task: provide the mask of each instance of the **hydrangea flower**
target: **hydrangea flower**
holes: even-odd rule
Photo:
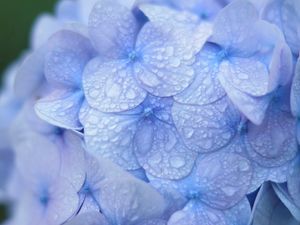
[[[8,84],[1,96],[0,104],[4,106],[0,113],[1,129],[10,130],[1,138],[0,149],[9,149],[15,155],[13,171],[5,190],[13,202],[11,219],[6,224],[15,225],[57,225],[61,224],[114,225],[183,225],[213,224],[217,225],[280,224],[288,221],[296,225],[300,219],[299,178],[299,152],[298,93],[299,67],[294,60],[298,55],[297,35],[298,2],[291,0],[233,0],[196,1],[192,0],[122,0],[118,1],[100,0],[62,0],[57,4],[54,15],[41,15],[33,27],[31,46],[24,60],[11,77],[14,84]],[[17,92],[11,92],[14,85]]]

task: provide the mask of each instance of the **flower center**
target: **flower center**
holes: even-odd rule
[[[44,206],[47,206],[50,200],[50,198],[48,192],[49,191],[44,190],[40,195],[39,199],[40,203]]]
[[[144,110],[143,115],[145,117],[149,117],[154,114],[154,110],[151,108],[150,107],[146,107]]]
[[[223,50],[219,51],[217,57],[219,61],[221,61],[229,57],[229,51],[226,49],[221,49]]]
[[[128,55],[128,57],[131,62],[135,62],[138,58],[138,53],[134,50],[132,51],[130,51]]]

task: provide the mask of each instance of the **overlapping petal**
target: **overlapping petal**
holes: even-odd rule
[[[187,105],[179,103],[174,103],[172,110],[173,119],[179,133],[180,133],[188,147],[195,151],[204,153],[205,152],[211,152],[221,148],[230,142],[236,133],[240,118],[239,112],[234,107],[227,97],[223,97],[223,98],[211,104],[205,105]]]
[[[89,39],[78,33],[71,31],[63,30],[58,32],[51,37],[47,43],[47,52],[45,62],[45,75],[49,83],[61,86],[65,86],[75,88],[81,88],[81,79],[84,67],[91,58],[93,57],[94,51],[90,42]]]
[[[250,205],[247,199],[245,197],[241,202],[229,209],[224,211],[211,208],[196,200],[192,200],[185,206],[183,210],[177,212],[172,215],[167,225],[196,225],[200,224],[215,225],[247,225],[250,217],[250,211],[251,213]]]
[[[160,7],[146,5],[141,7],[142,11],[148,16],[151,22],[147,23],[140,32],[136,44],[137,52],[141,52],[142,62],[137,64],[134,71],[138,79],[145,89],[152,94],[157,96],[164,97],[171,96],[184,90],[192,81],[195,75],[194,69],[191,65],[194,63],[196,54],[197,54],[211,34],[211,27],[207,24],[199,24],[195,21],[191,22],[187,15],[182,15],[179,13],[179,18],[173,17],[176,11]],[[157,17],[161,11],[167,14],[163,17]]]
[[[137,129],[137,123],[139,119],[138,109],[121,114],[115,114],[103,113],[95,109],[88,107],[85,112],[83,107],[81,114],[82,114],[81,122],[83,123],[85,131],[85,140],[87,149],[92,155],[104,157],[109,159],[127,169],[133,170],[140,167],[137,161],[133,151],[133,139]]]
[[[246,144],[249,157],[255,161],[259,164],[265,167],[269,167],[280,166],[291,160],[295,157],[298,150],[296,136],[296,123],[295,119],[291,116],[290,112],[284,111],[275,103],[272,103],[262,124],[258,126],[250,123],[248,126],[248,131],[246,137]]]
[[[175,127],[164,122],[158,121],[152,121],[147,119],[140,122],[135,137],[135,153],[139,163],[146,171],[154,176],[161,178],[174,179],[179,179],[188,175],[191,171],[198,154],[189,150],[185,145],[178,134]]]
[[[182,92],[174,96],[174,98],[177,102],[187,104],[205,105],[216,101],[226,95],[226,94],[217,77],[219,70],[219,64],[217,60],[216,61],[216,56],[220,49],[218,46],[208,42],[198,54],[194,65],[195,73],[195,78],[193,82]]]
[[[48,122],[57,126],[70,129],[81,129],[82,125],[79,121],[79,112],[81,105],[83,101],[83,96],[82,91],[78,90],[79,91],[72,91],[72,89],[57,89],[45,97],[37,101],[35,106],[35,110],[38,116]]]
[[[89,63],[86,68],[84,72],[83,79],[83,87],[85,92],[85,96],[89,104],[93,107],[103,112],[116,112],[125,111],[133,108],[139,105],[146,97],[146,92],[139,86],[134,77],[132,73],[133,70],[131,65],[125,60],[113,61],[105,62],[100,58],[96,58]]]
[[[101,0],[94,7],[90,14],[89,19],[89,31],[91,39],[96,49],[97,49],[101,56],[107,57],[110,59],[117,59],[121,58],[126,57],[129,52],[134,48],[135,40],[138,33],[140,27],[138,22],[131,11],[131,9],[115,1]]]

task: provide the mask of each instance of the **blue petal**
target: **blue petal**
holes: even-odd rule
[[[300,209],[299,205],[295,204],[296,203],[293,198],[292,199],[285,185],[283,184],[272,184],[274,190],[278,197],[298,222],[300,222]]]
[[[139,225],[167,225],[167,221],[160,219],[153,219],[144,221],[143,222],[138,224]]]
[[[132,170],[136,169],[140,167],[134,155],[133,150],[133,139],[136,132],[139,117],[135,111],[124,112],[123,114],[115,114],[103,113],[92,108],[90,108],[85,112],[80,112],[83,116],[81,120],[84,126],[85,134],[85,140],[88,152],[95,156],[107,158],[111,160],[119,165],[125,169]]]
[[[272,103],[269,108],[265,118],[261,125],[256,125],[249,123],[247,128],[246,141],[247,151],[250,158],[259,164],[264,167],[269,167],[280,166],[290,161],[295,157],[298,150],[296,136],[296,121],[288,111],[285,111],[277,104],[273,102]]]
[[[114,164],[108,161],[98,158],[98,164],[93,164],[93,170],[89,170],[93,173],[87,176],[93,176],[96,182],[93,187],[93,188],[99,192],[94,192],[99,200],[101,210],[111,224],[124,224],[129,225],[138,224],[143,221],[154,218],[160,218],[165,210],[165,203],[163,197],[153,188],[148,184],[137,179]]]
[[[300,171],[300,157],[298,157],[298,158],[294,164],[290,173],[288,176],[287,184],[288,188],[288,190],[295,203],[299,208],[299,212],[300,212],[300,175],[299,177]],[[299,218],[300,218],[300,214],[299,213]]]
[[[174,122],[178,130],[188,147],[198,152],[209,152],[214,151],[223,147],[230,142],[236,133],[237,128],[240,118],[239,113],[228,100],[226,96],[216,102],[208,105],[196,106],[198,105],[187,105],[178,103],[174,103],[172,111]]]
[[[95,5],[99,0],[78,0],[77,2],[79,13],[80,19],[83,23],[87,25],[88,23],[90,14],[92,10]]]
[[[224,211],[211,208],[200,202],[196,200],[192,200],[185,206],[183,210],[179,211],[172,215],[167,225],[197,225],[201,224],[210,225],[248,225],[249,220],[251,211],[249,203],[245,197],[240,203],[229,209]]]
[[[186,147],[179,136],[175,127],[164,122],[158,121],[153,121],[145,119],[140,122],[135,136],[135,153],[139,163],[146,171],[154,176],[161,178],[174,179],[179,179],[190,173],[194,165],[194,161],[196,160],[197,154]]]
[[[229,153],[214,153],[202,158],[198,159],[195,174],[195,180],[200,192],[200,200],[205,203],[214,208],[221,209],[226,209],[232,207],[242,199],[248,191],[252,176],[252,167],[250,161],[243,157],[237,154]]]
[[[225,90],[227,94],[230,99],[239,110],[252,122],[256,124],[261,124],[263,120],[271,98],[270,96],[257,97],[251,96],[247,94],[242,92],[234,87],[231,83],[229,83],[225,77],[220,75],[219,80]],[[222,74],[221,70],[219,74]]]
[[[294,0],[289,0],[285,1],[270,1],[264,8],[262,15],[263,18],[279,26],[282,30],[285,36],[286,40],[294,54],[298,55],[300,47],[299,42],[299,29],[298,31],[300,14],[299,15],[300,6],[299,2]]]
[[[268,224],[276,225],[287,224],[288,220],[289,222],[288,224],[294,225],[299,224],[293,218],[293,217],[288,210],[277,197],[272,187],[269,183],[265,183],[260,190],[258,194],[254,205],[251,224],[255,225]]]
[[[218,77],[223,80],[227,80],[221,84],[230,83],[234,88],[246,94],[253,96],[261,96],[266,95],[269,91],[269,77],[268,68],[256,58],[241,58],[231,57],[230,61],[224,60],[220,65]]]
[[[102,57],[103,56],[116,59],[122,57],[126,57],[129,52],[133,50],[135,42],[136,36],[139,30],[139,25],[129,8],[126,7],[115,1],[101,0],[94,7],[90,15],[89,22],[89,31],[91,39],[94,45]]]
[[[138,52],[141,52],[143,61],[135,64],[134,71],[138,79],[145,89],[152,94],[157,96],[164,97],[171,96],[179,93],[185,89],[192,81],[195,75],[194,69],[192,66],[195,60],[196,55],[209,37],[211,28],[209,24],[200,24],[193,22],[187,23],[185,20],[187,15],[177,16],[182,19],[180,22],[178,18],[169,16],[175,13],[171,10],[167,11],[168,13],[164,19],[157,19],[151,20],[154,16],[150,13],[154,11],[154,15],[156,15],[157,11],[160,12],[160,7],[146,5],[142,7],[142,11],[145,12],[152,22],[147,23],[142,29],[138,36],[136,47]],[[187,48],[185,43],[189,43],[189,47]]]
[[[82,127],[79,121],[79,112],[83,99],[83,95],[81,91],[76,91],[72,89],[57,89],[45,97],[37,101],[35,105],[35,111],[39,117],[48,122],[54,125],[65,128],[70,129],[81,129]]]
[[[30,53],[26,56],[24,60],[21,64],[16,75],[15,81],[15,85],[16,95],[21,98],[25,99],[30,97],[39,88],[44,80],[44,61],[46,49],[45,47],[37,49],[37,50]]]
[[[180,186],[182,188],[186,188],[190,187],[191,182],[188,176],[181,181],[181,180],[175,181],[177,180],[170,180],[162,178],[158,178],[149,174],[147,174],[147,176],[151,185],[152,186],[163,195],[164,198],[167,205],[166,211],[164,212],[165,218],[169,218],[173,213],[181,209],[187,204],[188,200],[188,199],[185,195],[186,190],[180,190]]]
[[[226,220],[225,220],[223,212],[206,206],[206,205],[196,200],[191,200],[183,209],[183,210],[178,211],[172,215],[168,222],[168,225],[197,225],[201,224],[212,225],[226,225]]]
[[[64,135],[57,140],[61,151],[61,176],[70,182],[76,190],[79,190],[82,186],[84,182],[85,178],[85,154],[83,146],[83,142],[79,136],[74,133],[70,131],[67,131],[62,134]]]
[[[221,8],[222,10],[222,5],[221,1],[217,0],[208,1],[204,0],[184,0],[186,1],[180,0],[171,0],[172,3],[178,8],[182,10],[187,10],[192,12],[196,14],[202,19],[204,20],[211,19],[218,13]]]
[[[55,13],[57,17],[59,20],[68,21],[74,21],[79,20],[78,9],[78,7],[77,2],[75,2],[71,0],[63,0],[59,2],[58,2],[56,6]]]
[[[229,49],[236,54],[249,55],[255,52],[258,48],[257,41],[255,35],[257,35],[254,29],[255,24],[258,20],[258,13],[255,7],[249,1],[237,0],[227,6],[222,10],[218,14],[214,22],[214,27],[213,34],[212,38],[213,42],[217,43],[225,49]],[[240,12],[237,14],[236,12]]]
[[[131,67],[126,60],[103,62],[103,60],[99,58],[96,58],[89,63],[84,72],[83,79],[83,85],[86,98],[89,104],[93,107],[103,112],[116,112],[125,111],[133,108],[137,106],[144,100],[146,96],[146,92],[139,86],[134,77],[132,71]]]
[[[103,215],[100,214],[102,213],[96,212],[85,212],[87,213],[82,213],[76,216],[64,225],[84,225],[82,224],[89,225],[109,225],[109,224]]]
[[[84,67],[94,54],[94,52],[90,42],[87,38],[78,33],[71,31],[64,30],[55,34],[51,37],[47,43],[47,52],[45,62],[45,75],[48,81],[49,82],[56,85],[65,86],[76,88],[81,88],[81,83],[82,75]]]
[[[228,209],[236,204],[245,196],[248,191],[252,176],[252,169],[251,162],[245,158],[237,154],[226,152],[218,152],[207,155],[200,155],[190,175],[178,181],[163,179],[159,179],[149,176],[150,183],[164,194],[170,202],[174,202],[179,205],[184,202],[184,198],[192,199],[196,199],[215,209]]]
[[[210,44],[206,44],[197,56],[196,61],[194,65],[195,71],[195,79],[188,88],[187,88],[182,92],[174,96],[174,99],[178,102],[186,104],[193,104],[202,105],[211,103],[216,101],[226,95],[225,91],[218,80],[217,76],[219,69],[219,64],[216,59],[216,55],[220,50],[216,45]]]
[[[264,182],[269,181],[275,182],[278,183],[282,183],[287,181],[287,174],[288,174],[291,163],[289,162],[281,166],[269,168],[260,166],[260,165],[254,162],[252,162],[253,174],[251,184],[248,193],[252,192],[258,189]]]
[[[36,20],[33,25],[33,27],[31,33],[31,46],[33,49],[37,49],[43,46],[49,38],[51,35],[63,28],[63,24],[59,21],[53,16],[49,14],[41,14]]]
[[[61,160],[59,150],[56,145],[49,140],[45,136],[31,132],[28,132],[22,136],[22,139],[19,139],[19,142],[15,144],[14,148],[16,151],[16,165],[18,170],[28,183],[31,184],[33,189],[37,184],[42,183],[53,183],[59,174]]]
[[[296,65],[295,72],[295,73],[292,84],[291,89],[291,108],[292,112],[295,117],[300,117],[300,59],[299,57]]]
[[[46,223],[44,224],[61,224],[65,222],[79,210],[79,197],[77,193],[79,191],[75,189],[71,183],[66,180],[62,178],[62,179],[49,188],[49,192],[51,195],[51,200],[47,206],[47,211],[45,215],[44,214]]]

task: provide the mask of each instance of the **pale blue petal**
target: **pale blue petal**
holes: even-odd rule
[[[200,155],[193,170],[190,175],[178,181],[163,179],[159,179],[149,176],[150,183],[164,194],[170,202],[174,202],[179,205],[184,203],[184,198],[193,199],[197,199],[215,209],[228,209],[236,204],[245,196],[248,191],[252,176],[252,169],[251,162],[244,157],[237,154],[226,152],[218,152],[204,155]]]
[[[170,23],[168,24],[174,26],[175,24],[179,27],[187,26],[185,27],[194,26],[201,21],[199,19],[195,14],[186,11],[171,9],[173,8],[167,6],[166,2],[163,2],[163,4],[140,4],[139,8],[146,16],[151,22],[153,22],[157,23],[158,22],[167,25],[166,23]]]
[[[152,175],[160,178],[175,179],[179,179],[189,174],[193,168],[197,155],[186,147],[177,132],[175,127],[164,122],[145,119],[139,123],[135,138],[135,153],[139,163],[146,171]]]
[[[240,120],[240,116],[239,113],[229,101],[227,97],[225,97],[209,105],[187,105],[174,102],[172,110],[173,119],[179,133],[180,133],[188,147],[193,150],[199,152],[211,152],[221,148],[230,142],[236,133],[238,124]]]
[[[248,225],[250,217],[251,209],[248,201],[245,197],[241,202],[231,208],[227,210],[219,210],[211,208],[200,202],[196,200],[192,200],[185,206],[183,210],[179,211],[172,215],[167,225],[197,225],[201,224],[210,225]]]
[[[253,57],[249,58],[241,58],[231,57],[230,61],[224,60],[220,65],[218,77],[226,80],[227,81],[222,83],[229,83],[236,89],[246,94],[253,96],[261,96],[266,95],[269,91],[269,77],[268,68],[262,63],[257,59]]]
[[[187,204],[188,200],[189,199],[184,196],[184,193],[180,192],[179,187],[187,187],[189,180],[188,179],[189,175],[186,179],[183,180],[188,180],[188,181],[184,181],[183,186],[181,181],[179,180],[177,184],[177,181],[160,178],[155,177],[150,174],[147,174],[147,176],[151,185],[152,186],[163,195],[164,198],[167,206],[165,213],[164,211],[164,216],[165,218],[169,218],[173,213],[179,210],[180,210]]]
[[[69,131],[65,131],[62,137],[58,138],[57,142],[61,152],[61,170],[60,172],[62,177],[63,177],[67,180],[73,185],[74,189],[78,191],[82,186],[84,182],[85,178],[85,152],[83,146],[83,140],[77,135],[73,132]]]
[[[95,192],[99,201],[103,213],[107,218],[111,224],[130,225],[134,225],[146,220],[154,218],[160,218],[165,210],[165,203],[163,197],[153,188],[149,184],[139,180],[109,161],[98,158],[98,166],[93,168],[92,172],[95,182],[93,186],[94,190],[97,189],[100,193]]]
[[[66,180],[62,178],[61,179],[51,186],[49,188],[50,200],[45,214],[44,215],[46,223],[44,224],[61,224],[65,222],[70,218],[75,215],[75,214],[79,209],[80,204],[79,199],[79,197],[77,193],[78,190],[75,189],[71,183]]]
[[[270,168],[261,166],[255,162],[252,162],[253,174],[250,187],[248,193],[252,192],[256,190],[266,181],[270,181],[278,183],[282,183],[287,181],[287,175],[289,171],[290,165],[291,163],[289,162],[281,166],[274,167]]]
[[[288,188],[288,190],[295,203],[299,208],[299,213],[300,211],[300,175],[299,177],[300,171],[300,157],[298,157],[298,158],[295,162],[288,176],[287,184]],[[299,215],[300,217],[300,214]]]
[[[88,152],[95,156],[107,158],[111,160],[119,165],[125,169],[132,170],[136,169],[140,167],[133,152],[133,139],[136,132],[139,116],[135,111],[127,112],[129,113],[124,112],[124,114],[115,114],[103,113],[95,109],[89,108],[87,112],[82,112],[80,113],[85,114],[81,120],[84,126],[85,134],[85,140]]]
[[[225,91],[218,80],[217,76],[219,69],[219,64],[217,60],[216,61],[217,54],[220,50],[220,48],[213,44],[206,44],[197,56],[196,61],[194,65],[195,71],[195,79],[188,88],[187,88],[182,92],[174,96],[174,99],[178,102],[186,104],[193,104],[202,105],[211,103],[216,101],[226,95]]]
[[[59,22],[55,17],[49,14],[43,14],[39,16],[38,17],[34,23],[33,26],[31,33],[31,46],[33,49],[37,49],[43,46],[49,38],[51,35],[63,28],[63,23]]]
[[[300,34],[299,26],[300,24],[300,5],[299,1],[295,0],[287,0],[282,3],[281,10],[281,15],[283,27],[283,31],[285,35],[287,43],[288,43],[294,53],[297,55],[299,54],[300,46],[299,42]]]
[[[84,67],[87,63],[94,55],[94,51],[90,42],[87,38],[78,33],[71,31],[65,30],[58,32],[51,37],[47,43],[47,52],[45,62],[45,75],[49,83],[61,86],[67,86],[75,88],[81,88],[81,83],[82,75]]]
[[[299,30],[299,23],[300,13],[299,15],[300,5],[297,0],[287,0],[283,1],[277,0],[275,1],[267,1],[267,3],[264,7],[262,11],[262,18],[268,21],[277,25],[282,31],[288,44],[291,48],[292,52],[296,55],[298,55],[300,47],[299,42],[300,33]]]
[[[266,115],[266,116],[261,125],[257,125],[249,123],[247,128],[246,141],[247,151],[250,158],[259,164],[264,167],[269,167],[280,166],[290,161],[295,157],[298,150],[296,136],[296,120],[291,116],[290,112],[282,110],[279,105],[273,102],[270,106]]]
[[[30,97],[39,88],[44,80],[44,60],[45,56],[46,48],[42,47],[30,53],[26,56],[24,60],[21,64],[16,75],[15,82],[15,87],[16,95],[21,98],[25,99]]]
[[[292,225],[296,225],[298,224],[288,210],[278,198],[275,193],[272,187],[269,183],[265,183],[260,190],[257,196],[254,206],[252,216],[251,224],[256,225],[269,224],[276,225],[287,224]]]
[[[88,25],[90,13],[92,12],[93,8],[95,5],[99,0],[78,0],[77,2],[79,13],[80,21],[81,21],[86,25]]]
[[[100,58],[96,58],[89,63],[84,72],[83,79],[83,86],[86,98],[89,104],[93,107],[103,112],[116,112],[125,111],[133,108],[139,105],[146,97],[146,92],[139,86],[134,77],[132,71],[131,65],[125,60],[105,62]]]
[[[271,98],[271,96],[255,97],[242,92],[234,87],[234,86],[225,79],[225,76],[218,76],[219,80],[226,92],[228,96],[235,106],[252,122],[256,124],[261,124],[263,120]],[[224,74],[221,70],[219,74]],[[227,69],[225,72],[228,73]]]
[[[279,85],[283,86],[288,84],[291,82],[293,75],[293,60],[290,48],[289,47],[285,42],[284,42],[277,44],[273,51],[272,59],[270,60],[269,69],[269,90],[272,91],[276,89]]]
[[[171,217],[168,222],[168,225],[197,225],[201,224],[212,225],[227,225],[224,216],[223,212],[209,207],[199,201],[195,200],[191,200],[183,209],[174,213]]]
[[[82,127],[79,121],[79,112],[81,105],[83,101],[83,95],[81,90],[77,91],[70,89],[58,89],[53,91],[47,96],[42,98],[36,102],[35,107],[35,111],[39,117],[48,122],[54,125],[65,128],[70,129],[81,129]]]
[[[273,183],[272,185],[274,190],[278,197],[290,212],[299,223],[300,221],[300,209],[299,205],[295,204],[296,203],[293,198],[291,198],[290,194],[288,191],[288,190],[284,184],[275,184]]]
[[[56,6],[55,13],[57,17],[59,20],[68,21],[75,21],[79,19],[78,10],[78,3],[72,0],[62,0],[58,2]]]
[[[241,225],[243,224],[248,225],[251,217],[251,207],[249,202],[247,198],[245,196],[243,199],[234,206],[227,210],[223,211],[224,212],[226,221],[228,225]]]
[[[258,20],[258,13],[254,5],[252,5],[249,1],[237,0],[227,6],[220,11],[214,21],[214,26],[212,40],[220,45],[225,49],[230,50],[232,53],[246,55],[250,55],[255,52],[258,48],[257,41],[255,35],[257,35],[254,29],[255,24]]]
[[[293,80],[291,88],[291,109],[292,112],[295,117],[300,117],[300,58],[298,58],[295,70],[295,74]]]
[[[167,225],[167,221],[160,219],[153,219],[144,221],[143,222],[138,224],[139,225]]]
[[[33,189],[38,185],[42,183],[43,184],[53,183],[59,174],[60,162],[61,164],[60,154],[59,150],[56,145],[44,136],[39,134],[36,134],[32,132],[28,132],[22,136],[22,139],[20,138],[18,143],[15,144],[14,148],[16,152],[16,166],[18,170],[24,179],[31,185]]]
[[[135,42],[136,36],[139,30],[139,25],[130,9],[126,7],[115,1],[101,0],[94,7],[90,15],[89,20],[89,29],[90,37],[96,49],[97,49],[101,56],[117,59],[115,58],[126,57],[129,52],[133,50]]]
[[[100,214],[102,213],[96,212],[85,212],[87,213],[82,213],[76,216],[64,225],[67,225],[103,225],[109,225],[109,224],[103,215]]]
[[[220,153],[218,152],[204,157],[197,161],[197,164],[195,172],[195,181],[200,192],[199,198],[201,201],[214,208],[221,209],[226,209],[231,207],[238,203],[245,195],[248,191],[252,176],[253,171],[252,169],[251,162],[245,158],[237,154],[229,153]]]
[[[173,15],[176,11],[169,10],[166,18],[158,19],[152,19],[160,11],[161,7],[160,7],[146,5],[142,7],[142,11],[149,17],[152,22],[147,23],[142,29],[138,36],[136,47],[138,52],[141,52],[142,61],[135,64],[134,71],[138,79],[145,89],[152,94],[157,96],[164,97],[171,96],[179,93],[185,89],[192,81],[195,75],[194,69],[192,66],[195,60],[196,55],[200,50],[210,35],[211,27],[209,24],[203,23],[199,24],[195,22],[186,23],[186,15],[181,15],[179,12],[178,18],[173,18],[169,15]],[[150,14],[154,12],[154,15]],[[186,43],[188,43],[188,48]]]
[[[217,0],[205,1],[207,0],[171,0],[172,3],[178,8],[182,10],[187,10],[192,12],[198,15],[201,19],[206,20],[212,19],[222,8],[223,5],[222,5],[221,1]]]

